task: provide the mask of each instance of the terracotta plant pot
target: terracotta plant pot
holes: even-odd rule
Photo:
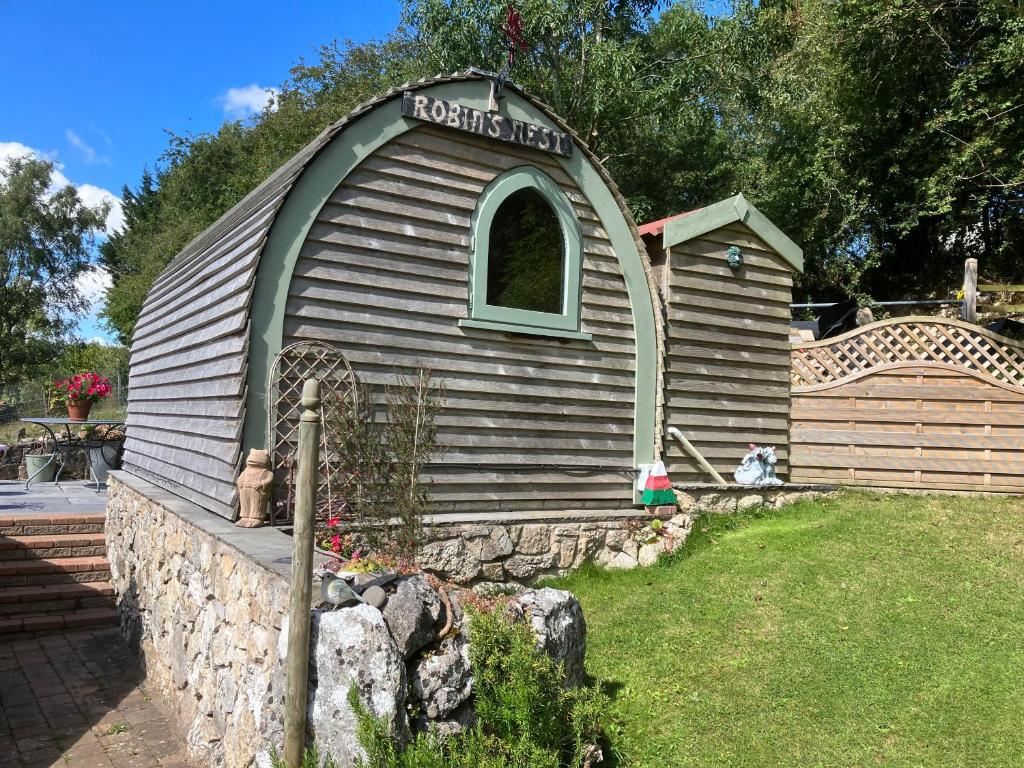
[[[67,404],[68,415],[71,420],[80,421],[87,421],[93,402],[86,399],[86,401],[68,401]]]

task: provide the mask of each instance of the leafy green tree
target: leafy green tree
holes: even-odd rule
[[[408,38],[398,32],[388,40],[360,45],[336,41],[320,48],[316,62],[299,61],[273,104],[250,120],[226,122],[215,134],[172,135],[155,173],[146,170],[136,191],[125,187],[122,200],[127,226],[101,247],[102,260],[115,280],[102,315],[123,344],[129,344],[138,315],[151,285],[179,251],[328,126],[364,100],[404,80],[421,76],[412,63],[413,55]]]
[[[91,267],[91,254],[96,232],[102,228],[108,211],[106,207],[92,208],[84,205],[73,187],[68,186],[51,193],[52,163],[31,158],[12,158],[0,172],[0,340],[0,384],[10,384],[31,375],[54,359],[69,338],[74,316],[86,308],[74,280]]]

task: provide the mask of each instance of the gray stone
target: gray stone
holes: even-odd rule
[[[361,596],[365,603],[379,610],[383,608],[387,602],[388,597],[385,591],[380,586],[374,585],[365,589]]]
[[[436,720],[445,718],[469,698],[472,688],[472,679],[468,643],[464,634],[460,633],[444,640],[436,651],[427,654],[411,665],[409,679],[411,692],[420,703],[421,711],[428,719]]]
[[[738,512],[742,512],[761,507],[764,503],[764,498],[758,494],[748,494],[738,498],[736,504],[736,508]]]
[[[435,640],[439,621],[443,609],[440,597],[423,576],[418,574],[400,579],[395,593],[389,598],[383,610],[383,615],[388,628],[404,658],[410,658],[414,653]]]
[[[664,542],[660,540],[659,541],[645,544],[640,547],[637,559],[640,566],[648,566],[654,564],[658,558],[665,550]]]
[[[505,528],[501,527],[494,527],[486,537],[481,539],[480,560],[486,562],[506,557],[513,553],[513,545],[512,540]]]
[[[624,529],[614,529],[608,531],[604,540],[604,546],[613,551],[619,551],[630,540],[628,532]]]
[[[628,554],[627,552],[621,551],[614,554],[607,563],[607,568],[627,570],[634,568],[638,565],[638,560],[637,556]]]
[[[392,638],[380,612],[366,604],[347,608],[315,612],[313,618],[315,650],[313,659],[317,681],[309,721],[309,725],[322,752],[334,756],[341,768],[350,768],[366,756],[356,737],[357,721],[348,701],[349,690],[354,686],[361,703],[374,715],[391,721],[394,736],[400,743],[407,737],[408,729],[404,704],[407,693],[406,669],[403,655]]]
[[[550,552],[551,542],[552,533],[551,526],[543,524],[529,524],[522,526],[516,546],[516,550],[519,554],[534,555]]]
[[[478,559],[470,556],[465,541],[461,538],[454,538],[426,543],[421,549],[418,558],[419,563],[423,569],[435,573],[444,578],[463,583],[467,582],[477,576],[480,571],[480,563]]]
[[[489,562],[482,565],[482,575],[485,580],[500,582],[505,578],[505,572],[503,564],[500,562]]]
[[[528,590],[517,597],[516,601],[522,608],[537,639],[537,646],[563,665],[566,686],[576,686],[582,684],[585,676],[584,663],[586,640],[586,627],[581,606],[575,596],[566,591],[549,588],[543,588],[538,590]]]
[[[536,577],[552,567],[554,556],[550,553],[537,555],[525,555],[515,554],[503,562],[507,574],[515,579],[528,579]]]

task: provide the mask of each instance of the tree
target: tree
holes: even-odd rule
[[[151,285],[180,250],[328,126],[364,100],[403,81],[421,77],[409,39],[400,31],[388,39],[359,45],[336,41],[321,47],[316,62],[299,61],[275,100],[275,109],[268,109],[249,120],[226,122],[215,134],[171,135],[168,148],[159,160],[156,172],[145,171],[136,191],[125,187],[121,198],[127,226],[101,247],[101,259],[114,279],[102,315],[124,344],[129,345],[136,321]]]
[[[32,374],[55,358],[68,338],[74,314],[84,310],[84,302],[75,285],[75,279],[91,266],[91,251],[95,234],[103,225],[108,211],[106,206],[92,208],[84,205],[72,185],[50,194],[53,168],[51,163],[31,158],[12,158],[0,172],[0,332],[0,384],[9,384]]]

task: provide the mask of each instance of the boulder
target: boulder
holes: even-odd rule
[[[570,592],[548,588],[524,591],[516,599],[537,638],[537,646],[563,665],[566,686],[577,686],[584,682],[584,661],[586,637],[586,628],[582,609],[577,599]]]
[[[404,658],[408,659],[416,652],[436,639],[436,631],[443,613],[443,606],[439,596],[422,575],[417,574],[399,580],[395,593],[390,596],[383,610],[383,615],[388,628]]]
[[[443,578],[462,583],[468,582],[478,575],[481,566],[477,557],[468,551],[465,540],[460,537],[433,541],[425,544],[421,547],[418,557],[418,562],[424,570],[435,573]]]
[[[462,632],[444,640],[435,652],[425,655],[410,667],[409,682],[412,694],[420,703],[421,714],[432,721],[446,718],[470,697],[472,686],[472,679],[468,641]]]
[[[395,740],[401,744],[407,739],[408,727],[404,705],[407,695],[405,659],[391,635],[380,611],[361,603],[353,607],[330,610],[317,610],[313,615],[313,661],[311,673],[315,676],[316,686],[313,690],[309,724],[321,753],[333,755],[340,768],[350,768],[366,756],[358,741],[356,716],[348,702],[349,691],[354,685],[360,701],[373,715],[391,720]]]

